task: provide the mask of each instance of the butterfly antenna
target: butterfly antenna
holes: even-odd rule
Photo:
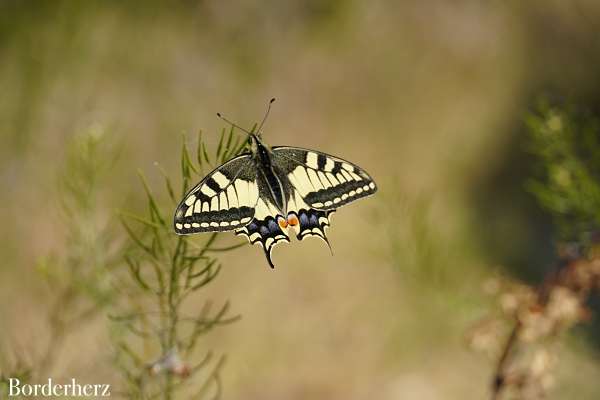
[[[232,126],[246,133],[250,136],[254,136],[254,134],[245,129],[230,121],[226,118],[220,113],[217,113],[217,116]]]
[[[268,105],[267,110],[259,127],[257,131],[257,134],[260,134],[262,128],[269,114],[271,107],[272,103],[277,99],[273,98],[269,101]]]

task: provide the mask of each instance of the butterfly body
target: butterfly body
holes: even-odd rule
[[[175,212],[174,229],[177,234],[191,234],[203,232],[232,231],[245,237],[253,244],[258,243],[263,247],[269,266],[274,267],[271,257],[272,248],[281,241],[289,242],[288,229],[293,228],[299,241],[312,235],[321,238],[329,245],[325,232],[330,223],[329,217],[337,208],[357,199],[373,194],[378,188],[366,172],[348,161],[320,152],[296,147],[280,146],[268,148],[257,135],[250,134],[252,141],[252,152],[240,155],[228,161],[209,174],[185,196]]]

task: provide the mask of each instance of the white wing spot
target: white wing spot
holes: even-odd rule
[[[251,202],[249,198],[249,192],[248,183],[245,181],[241,179],[237,179],[234,184],[237,195],[238,201],[238,205],[241,206],[245,206],[243,205],[249,206]]]
[[[347,171],[352,172],[354,171],[354,167],[348,163],[344,163],[346,162],[342,163],[342,168]]]
[[[208,185],[204,184],[201,188],[200,191],[207,196],[211,197],[215,195],[217,193],[211,189]]]
[[[202,228],[203,227],[204,228],[209,227],[209,223],[205,222],[204,222],[200,224]]]
[[[230,182],[230,181],[224,174],[219,171],[217,171],[212,175],[212,179],[214,179],[220,187],[222,189],[226,187],[227,187]]]
[[[210,226],[215,227],[219,227],[219,223],[215,222],[210,222]]]
[[[261,237],[260,233],[256,232],[254,233],[249,237],[251,241],[253,241]]]
[[[341,172],[347,181],[352,181],[353,179],[349,172],[345,170],[342,170]]]
[[[229,222],[225,221],[224,221],[220,223],[220,226],[225,227],[225,226],[229,226]]]
[[[262,219],[267,216],[271,214],[271,212],[268,205],[265,203],[263,199],[259,198],[255,208],[255,215],[258,219]]]
[[[317,169],[318,167],[317,154],[312,152],[308,152],[306,156],[306,163],[310,168]]]
[[[375,185],[372,181],[369,185],[369,186],[371,189],[375,189]]]
[[[336,186],[340,184],[340,183],[335,177],[332,173],[328,172],[327,171],[326,175],[329,180],[332,184]]]
[[[331,184],[323,172],[319,171],[318,172],[318,176],[324,188],[326,189],[333,186]]]
[[[251,219],[251,217],[246,217],[241,219],[241,223],[245,223],[250,221]]]
[[[335,163],[331,158],[327,157],[326,160],[326,162],[324,168],[325,171],[328,172],[332,171],[335,165]]]
[[[199,228],[200,226],[200,224],[198,223],[192,223],[192,226],[195,228]]]
[[[185,223],[184,226],[187,230],[188,229],[192,226],[188,223]]]
[[[219,203],[220,205],[219,209],[221,210],[226,209],[228,208],[228,204],[227,197],[225,193],[226,192],[221,192],[219,198]]]
[[[303,197],[307,194],[312,191],[312,185],[304,167],[298,165],[292,173],[288,175],[288,177],[294,186],[300,193]]]
[[[180,223],[176,223],[176,228],[178,229],[182,229],[183,227],[184,226]]]
[[[188,206],[192,206],[194,203],[196,199],[197,198],[193,195],[191,195],[185,200],[185,204]]]
[[[359,181],[363,179],[358,175],[353,172],[350,172],[350,175],[355,179],[353,180]]]
[[[230,209],[231,208],[238,207],[238,199],[233,185],[230,185],[227,189],[227,195],[229,202]]]
[[[258,197],[259,193],[258,192],[258,186],[257,184],[253,182],[249,182],[248,185],[248,191],[249,201],[248,205],[254,205],[251,203],[254,203]]]
[[[310,181],[315,190],[317,190],[322,189],[322,185],[315,171],[310,169],[307,171],[310,179]]]

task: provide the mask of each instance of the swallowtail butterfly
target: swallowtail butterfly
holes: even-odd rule
[[[240,155],[226,162],[210,173],[188,192],[177,208],[174,217],[174,229],[177,234],[184,235],[205,232],[234,231],[236,235],[245,236],[251,244],[259,244],[263,249],[270,267],[274,268],[271,253],[275,245],[281,242],[289,242],[288,229],[292,228],[299,240],[312,236],[320,238],[329,244],[325,231],[330,225],[330,217],[338,208],[356,200],[374,194],[378,189],[372,178],[361,168],[343,159],[317,151],[288,146],[268,146],[261,140],[260,131],[269,112],[273,98],[256,134],[243,129],[218,114],[220,118],[249,134],[253,150]]]

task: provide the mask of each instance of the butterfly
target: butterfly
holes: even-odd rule
[[[257,134],[247,131],[218,114],[217,115],[231,125],[247,133],[251,142],[251,151],[237,156],[226,162],[210,173],[185,195],[175,212],[174,229],[177,234],[184,235],[206,232],[234,231],[236,235],[245,236],[252,245],[258,243],[263,249],[270,267],[275,268],[271,255],[274,246],[281,242],[289,242],[288,230],[292,229],[300,241],[308,237],[319,237],[331,248],[325,231],[330,225],[330,218],[337,209],[356,200],[374,194],[377,190],[376,184],[367,172],[349,161],[318,151],[288,146],[278,146],[270,147],[263,142],[260,133],[275,98],[271,100]]]

